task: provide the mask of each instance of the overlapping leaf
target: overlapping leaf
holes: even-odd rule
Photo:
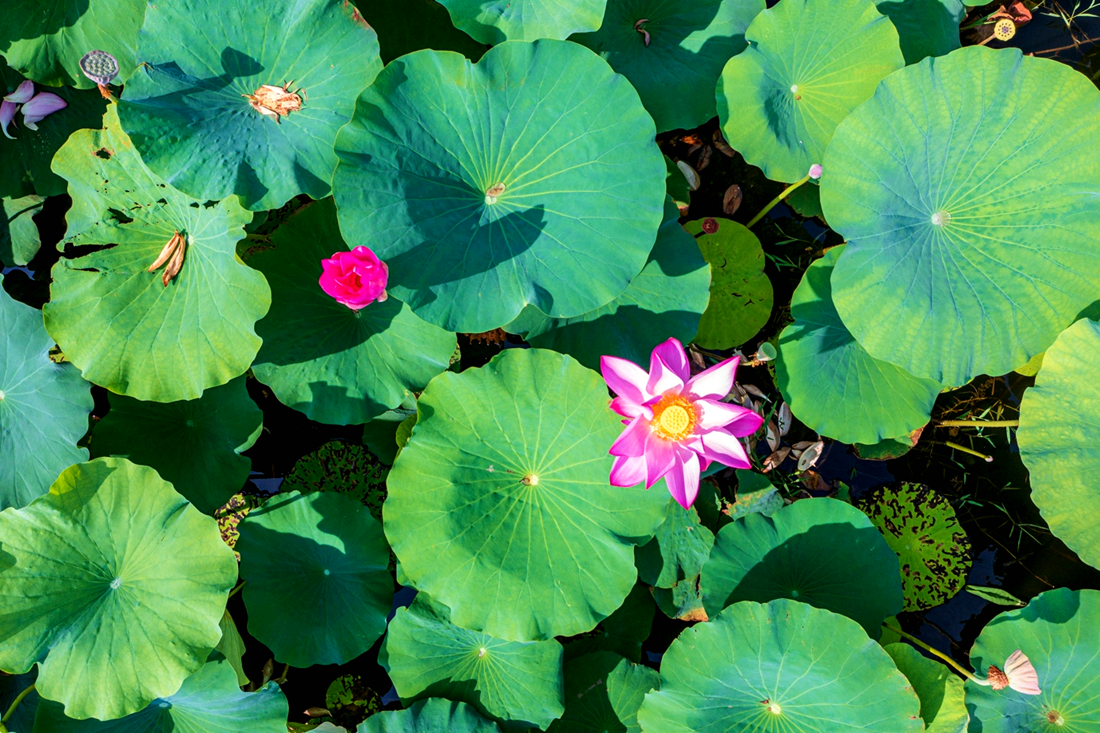
[[[531,41],[542,38],[563,40],[574,33],[596,30],[601,25],[607,0],[507,0],[439,0],[447,9],[454,24],[482,44],[497,44],[510,40]]]

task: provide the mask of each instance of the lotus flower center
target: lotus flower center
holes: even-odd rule
[[[696,423],[696,415],[694,406],[686,398],[676,395],[666,395],[653,407],[654,415],[651,425],[656,435],[664,440],[677,441],[683,440],[692,434]]]
[[[931,223],[938,227],[943,227],[951,220],[951,216],[949,212],[943,211],[938,211],[931,215]]]

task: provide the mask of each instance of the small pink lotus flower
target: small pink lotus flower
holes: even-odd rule
[[[1007,658],[1003,671],[994,665],[989,666],[987,680],[980,681],[995,690],[1002,690],[1008,687],[1023,694],[1034,695],[1040,695],[1041,691],[1038,684],[1038,676],[1034,667],[1026,655],[1020,650],[1016,650]]]
[[[608,451],[615,457],[609,481],[614,486],[629,487],[645,481],[647,489],[663,476],[672,495],[685,509],[690,508],[698,492],[701,472],[713,461],[737,468],[750,468],[751,464],[738,438],[753,434],[762,426],[763,418],[751,410],[720,401],[732,389],[739,358],[735,356],[691,378],[688,358],[680,341],[672,338],[653,349],[649,373],[628,360],[610,356],[601,356],[601,370],[605,380],[616,396],[610,405],[611,409],[628,419],[622,422],[628,426]]]
[[[22,112],[24,119],[24,125],[31,130],[37,130],[37,123],[49,115],[67,107],[67,103],[60,97],[54,94],[46,92],[40,92],[23,105]]]
[[[350,251],[336,252],[331,258],[322,260],[323,272],[319,280],[321,288],[340,303],[357,312],[374,301],[382,302],[387,299],[386,287],[388,279],[388,267],[367,247],[359,246]]]
[[[819,164],[813,164],[810,168],[808,174],[811,179],[815,180],[820,179],[823,172],[823,167]]]

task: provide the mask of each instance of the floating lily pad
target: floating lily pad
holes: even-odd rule
[[[433,698],[415,703],[406,710],[380,712],[368,718],[358,726],[356,733],[501,733],[497,724],[480,716],[473,707],[461,702],[453,702],[437,698]]]
[[[889,18],[898,32],[901,48],[906,64],[914,64],[929,56],[942,56],[960,47],[960,24],[966,14],[966,6],[959,0],[876,0],[877,9]]]
[[[1059,588],[1042,593],[1031,600],[1027,607],[1002,613],[985,626],[971,650],[971,664],[983,674],[991,664],[1003,669],[1007,657],[1018,649],[1025,653],[1036,669],[1041,695],[1026,695],[1011,689],[997,690],[966,682],[966,704],[972,719],[971,729],[989,733],[1056,733],[1062,731],[1092,731],[1100,717],[1100,640],[1095,632],[1100,624],[1100,592],[1093,590],[1074,591]]]
[[[37,87],[37,91],[47,91],[60,97],[67,103],[67,107],[51,114],[37,124],[38,131],[30,130],[23,126],[23,115],[17,114],[8,129],[14,141],[0,135],[0,198],[19,198],[36,193],[42,197],[64,194],[66,190],[65,181],[51,170],[51,161],[70,135],[80,128],[100,128],[106,103],[97,92],[75,90],[65,87]],[[0,56],[0,98],[16,90],[24,78],[11,69]],[[3,33],[5,18],[0,18],[0,37]],[[40,8],[39,0],[34,0],[33,5]],[[1,256],[5,263],[12,264]]]
[[[247,371],[261,343],[253,329],[270,305],[270,289],[262,276],[237,259],[234,248],[251,216],[231,198],[210,207],[177,191],[147,169],[126,135],[119,128],[114,104],[107,114],[105,131],[76,131],[58,153],[54,170],[67,179],[74,206],[67,214],[66,244],[97,246],[78,250],[72,258],[63,257],[52,269],[51,301],[43,308],[47,330],[89,381],[137,399],[167,402],[196,399],[205,389],[223,384]],[[147,272],[176,231],[187,238],[182,270],[165,286],[162,271]]]
[[[337,159],[332,147],[338,130],[351,118],[357,95],[372,82],[381,67],[376,34],[350,3],[325,0],[270,0],[261,4],[248,0],[174,0],[148,6],[138,47],[139,69],[128,79],[120,113],[122,123],[148,167],[178,189],[198,198],[218,200],[235,194],[252,210],[274,209],[303,192],[316,200],[327,196]],[[280,118],[258,112],[246,97],[259,93],[262,86],[286,86],[298,97],[270,102],[289,113]]]
[[[469,35],[455,28],[446,9],[436,0],[414,0],[398,3],[381,3],[370,0],[357,0],[356,4],[365,19],[378,34],[381,60],[385,64],[405,54],[426,49],[454,51],[462,54],[473,61],[477,61],[487,51],[487,46],[471,39]]]
[[[409,304],[419,316],[451,331],[481,333],[509,324],[528,303],[554,319],[578,317],[617,298],[646,264],[662,218],[665,190],[664,165],[654,139],[654,126],[629,83],[588,50],[573,43],[544,40],[497,45],[475,65],[457,54],[422,51],[392,61],[360,98],[353,121],[340,132],[336,147],[341,159],[333,181],[341,228],[349,244],[370,246],[389,265],[391,293]]]
[[[965,695],[963,680],[945,665],[927,658],[911,646],[903,643],[891,643],[883,647],[907,679],[920,699],[920,714],[926,725],[925,733],[966,733],[969,719],[964,700]]]
[[[1031,497],[1054,534],[1088,564],[1100,569],[1100,496],[1094,478],[1100,467],[1096,444],[1100,437],[1100,408],[1095,389],[1100,377],[1100,361],[1096,357],[1100,344],[1100,323],[1083,318],[1063,332],[1047,352],[1034,386],[1024,393],[1017,436],[1022,459],[1030,474]]]
[[[94,719],[74,720],[65,716],[60,705],[45,699],[41,702],[33,733],[185,733],[283,733],[287,730],[288,702],[277,683],[271,681],[257,692],[243,692],[239,689],[232,666],[222,657],[209,662],[186,680],[176,694],[155,700],[144,709],[122,719],[103,722]]]
[[[256,326],[263,343],[253,367],[257,379],[271,387],[279,401],[320,422],[340,425],[364,423],[401,404],[415,390],[421,389],[437,374],[447,368],[456,343],[456,336],[421,320],[396,298],[372,303],[360,310],[352,310],[325,293],[317,283],[322,271],[321,260],[349,248],[341,238],[331,198],[309,205],[289,218],[271,237],[271,246],[249,258],[249,263],[262,272],[273,288],[272,311]]]
[[[542,38],[564,40],[574,33],[593,31],[599,28],[604,17],[607,0],[439,0],[447,9],[455,26],[464,31],[479,42],[494,45],[510,40],[532,41]]]
[[[684,510],[675,499],[670,499],[665,511],[665,517],[654,538],[637,550],[636,557],[640,579],[647,584],[663,588],[670,588],[681,580],[698,576],[714,545],[714,535],[701,521],[695,508]]]
[[[33,217],[41,212],[44,198],[34,194],[20,198],[0,198],[0,263],[10,266],[26,266],[40,249],[41,242],[37,226]]]
[[[831,278],[836,309],[853,336],[874,358],[894,363],[915,375],[951,386],[964,384],[978,374],[1005,374],[1045,349],[1100,290],[1100,251],[1091,243],[1100,240],[1100,199],[1088,192],[1100,188],[1100,158],[1092,154],[1100,127],[1100,90],[1078,72],[1056,61],[1022,56],[1018,50],[969,47],[908,67],[884,81],[877,94],[839,125],[824,162],[822,205],[828,221],[848,242]]]
[[[634,662],[640,662],[642,645],[651,634],[655,608],[654,601],[649,589],[644,583],[637,583],[620,607],[591,631],[570,638],[564,643],[566,661],[597,651],[611,651]]]
[[[664,219],[645,267],[634,277],[625,291],[608,304],[575,318],[551,319],[532,305],[528,305],[512,323],[503,328],[508,333],[523,334],[531,345],[570,354],[590,369],[599,369],[601,355],[613,355],[638,363],[647,363],[652,349],[671,336],[687,344],[693,339],[709,300],[710,275],[711,269],[678,222],[679,213],[674,202],[666,198]]]
[[[750,46],[726,64],[717,85],[717,108],[726,141],[752,164],[761,168],[769,179],[792,182],[805,176],[811,165],[821,163],[837,125],[854,109],[870,97],[881,79],[905,65],[894,25],[876,9],[873,0],[786,0],[758,14],[744,34]]]
[[[295,491],[277,494],[261,508],[253,510],[241,523],[236,548],[241,554],[241,577],[247,581],[242,592],[248,615],[248,632],[269,647],[277,660],[298,668],[318,664],[343,664],[367,651],[384,632],[393,597],[393,580],[388,570],[389,554],[381,526],[361,503],[340,494],[324,492],[304,494]],[[324,619],[324,623],[298,624],[301,618]]]
[[[919,378],[892,364],[872,358],[849,332],[836,310],[830,278],[845,247],[834,247],[809,267],[792,298],[791,313],[794,321],[779,336],[779,358],[776,363],[777,385],[795,416],[814,431],[843,442],[870,444],[906,435],[926,424],[941,387],[935,380]]]
[[[887,543],[898,554],[906,611],[918,611],[941,605],[963,589],[971,566],[970,543],[947,499],[921,484],[903,482],[879,486],[864,494],[855,504],[882,533]]]
[[[540,640],[586,632],[621,605],[635,583],[634,545],[646,543],[661,523],[668,496],[638,488],[620,489],[607,483],[612,461],[607,451],[623,428],[610,409],[604,380],[569,357],[540,349],[508,349],[483,367],[435,377],[419,399],[420,416],[411,439],[391,470],[384,512],[386,534],[410,582],[450,608],[454,624],[510,641]]]
[[[142,0],[6,0],[3,15],[0,19],[0,52],[11,66],[36,82],[80,87],[87,90],[96,85],[81,72],[79,62],[87,52],[96,49],[111,53],[118,62],[123,80],[135,68],[135,46],[147,4]]]
[[[858,731],[890,731],[894,733],[916,733],[923,730],[917,697],[885,651],[849,618],[783,598],[764,605],[750,602],[736,603],[709,623],[696,625],[682,632],[661,660],[661,690],[648,693],[637,717],[645,733],[715,733],[745,730],[797,730],[806,733],[854,733]]]
[[[53,343],[43,327],[41,312],[16,301],[0,287],[0,456],[0,509],[24,506],[48,491],[50,485],[66,467],[88,459],[88,451],[75,445],[88,430],[88,416],[94,407],[90,386],[71,365],[54,363],[48,356]]]
[[[686,223],[684,229],[695,238],[704,257],[711,266],[712,279],[709,302],[699,324],[695,343],[704,348],[722,350],[738,346],[754,336],[767,322],[770,316],[774,299],[772,283],[764,271],[765,257],[758,238],[741,224],[725,219],[710,218]]]
[[[56,481],[49,492],[23,509],[0,511],[0,550],[0,604],[6,611],[0,618],[0,670],[20,674],[39,664],[37,688],[43,698],[62,704],[70,717],[109,720],[139,711],[153,700],[176,694],[186,677],[200,669],[221,636],[219,622],[237,573],[232,551],[221,540],[216,523],[193,508],[151,469],[119,458],[103,458],[69,467]]]
[[[764,0],[681,0],[671,3],[660,0],[609,0],[602,24],[596,32],[577,35],[571,39],[596,51],[618,72],[627,77],[638,91],[643,103],[654,119],[658,132],[680,128],[691,129],[703,124],[716,115],[714,89],[726,61],[746,48],[745,31],[755,16],[765,8]]]
[[[802,499],[769,516],[751,513],[724,527],[717,535],[713,554],[703,568],[701,585],[707,614],[713,618],[722,608],[739,601],[765,602],[787,597],[846,616],[858,622],[875,639],[885,618],[902,611],[903,601],[898,558],[869,519],[858,509],[832,498]]]
[[[566,707],[563,716],[547,728],[548,733],[559,733],[575,731],[601,731],[609,733],[641,733],[637,720],[637,714],[646,693],[659,686],[659,675],[656,670],[630,661],[612,652],[597,652],[568,661],[564,667]]]
[[[200,399],[167,403],[144,402],[120,395],[110,395],[110,412],[96,424],[91,445],[92,457],[115,455],[153,468],[203,513],[210,514],[226,503],[245,484],[251,468],[251,459],[240,455],[257,441],[262,428],[263,414],[248,395],[245,377],[240,377],[225,385],[207,390]]]
[[[343,441],[330,441],[298,460],[279,488],[284,492],[294,490],[306,493],[321,491],[339,492],[364,504],[375,519],[382,521],[381,513],[386,491],[385,483],[389,470],[383,466],[362,446]]]
[[[505,729],[528,730],[531,725],[542,730],[563,713],[562,648],[558,641],[518,642],[503,641],[483,633],[466,630],[451,623],[448,609],[420,594],[408,609],[399,609],[391,622],[378,661],[386,670],[404,704],[425,697],[443,697],[470,703],[484,716],[498,720]]]

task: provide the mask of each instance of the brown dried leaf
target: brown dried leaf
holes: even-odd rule
[[[676,164],[684,176],[688,183],[690,191],[695,191],[701,186],[701,179],[698,173],[689,164],[684,161],[677,161]]]
[[[741,205],[743,198],[743,193],[739,184],[732,184],[726,191],[723,197],[723,211],[730,216],[734,215]]]
[[[712,142],[715,148],[728,157],[733,157],[736,153],[726,142],[720,128],[714,130],[712,137]]]
[[[806,448],[799,459],[797,471],[805,471],[815,465],[817,461],[821,456],[823,451],[824,445],[823,441],[817,441]]]
[[[697,160],[696,165],[696,169],[701,171],[709,165],[713,152],[713,148],[708,145],[703,147]]]
[[[789,454],[792,449],[789,447],[783,447],[774,452],[765,459],[763,466],[763,473],[767,473],[782,464]]]

